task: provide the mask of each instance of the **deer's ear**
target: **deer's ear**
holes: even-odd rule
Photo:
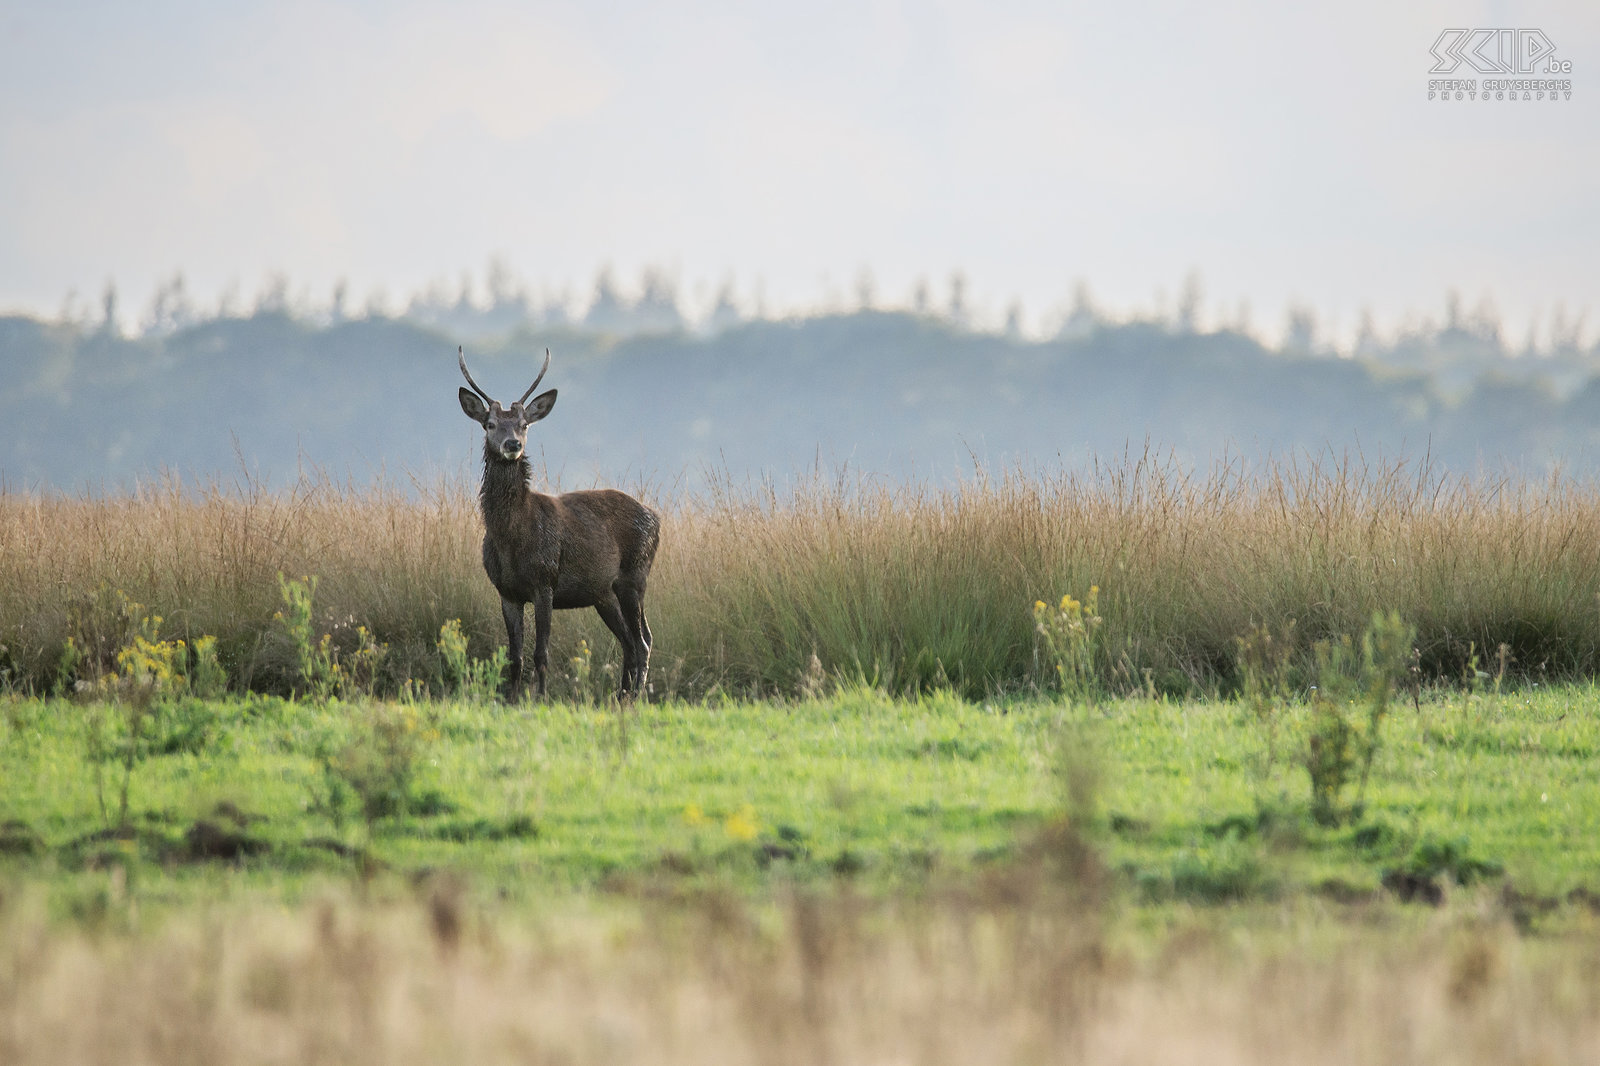
[[[461,387],[458,393],[460,403],[465,415],[482,425],[486,422],[489,412],[482,399],[469,389]]]
[[[527,425],[542,419],[548,415],[556,402],[557,390],[551,389],[533,399],[525,408],[523,416],[523,424]]]

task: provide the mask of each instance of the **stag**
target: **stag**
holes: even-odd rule
[[[460,369],[470,387],[458,390],[461,409],[484,428],[484,467],[480,498],[485,527],[482,556],[487,575],[500,596],[507,635],[512,699],[523,692],[524,605],[533,603],[535,632],[533,662],[539,696],[546,692],[552,609],[593,607],[621,644],[623,660],[619,699],[644,691],[652,639],[643,604],[648,577],[659,541],[660,519],[654,511],[619,490],[603,489],[549,495],[532,490],[526,448],[527,427],[549,415],[558,394],[554,388],[528,401],[550,365],[548,348],[539,375],[519,400],[507,408],[490,399],[469,374],[463,349],[457,349]]]

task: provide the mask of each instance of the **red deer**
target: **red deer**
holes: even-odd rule
[[[489,398],[469,374],[462,349],[457,349],[461,372],[471,387],[458,390],[461,408],[485,430],[483,478],[480,495],[485,528],[482,555],[485,572],[500,595],[508,640],[511,698],[522,695],[524,604],[533,603],[535,632],[533,663],[539,696],[546,692],[552,609],[593,607],[621,644],[623,660],[618,698],[644,692],[652,639],[643,606],[647,580],[659,542],[660,518],[653,510],[618,490],[602,489],[551,495],[532,491],[526,448],[527,427],[549,415],[558,394],[554,388],[527,402],[550,365],[548,348],[542,370],[520,400],[505,408]]]

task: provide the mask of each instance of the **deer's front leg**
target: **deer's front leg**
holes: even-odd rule
[[[523,665],[522,657],[524,640],[524,616],[523,605],[502,596],[502,612],[508,638],[509,694],[513,701],[521,696]]]
[[[549,642],[553,607],[553,588],[547,587],[537,590],[534,601],[535,640],[534,645],[534,667],[539,696],[543,698],[546,693]]]

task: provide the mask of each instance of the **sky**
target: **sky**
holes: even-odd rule
[[[673,277],[690,312],[702,313],[727,283],[745,307],[775,313],[856,306],[866,278],[874,305],[907,306],[920,283],[942,304],[957,272],[981,321],[997,323],[1014,304],[1030,331],[1053,329],[1080,284],[1113,316],[1172,311],[1188,279],[1197,278],[1201,325],[1245,323],[1265,338],[1280,333],[1290,305],[1312,308],[1334,340],[1352,335],[1365,312],[1384,330],[1440,317],[1451,290],[1469,307],[1492,307],[1514,342],[1552,317],[1600,316],[1600,6],[1592,3],[894,3],[396,2],[0,2],[0,313],[86,313],[113,284],[123,324],[135,329],[156,287],[180,273],[196,303],[245,310],[277,281],[299,305],[325,305],[342,284],[351,308],[396,311],[422,289],[483,293],[487,264],[496,260],[535,295],[581,309],[604,267],[628,290],[648,267]],[[1446,28],[1540,28],[1570,69],[1571,98],[1540,102],[1428,101],[1432,44]]]

